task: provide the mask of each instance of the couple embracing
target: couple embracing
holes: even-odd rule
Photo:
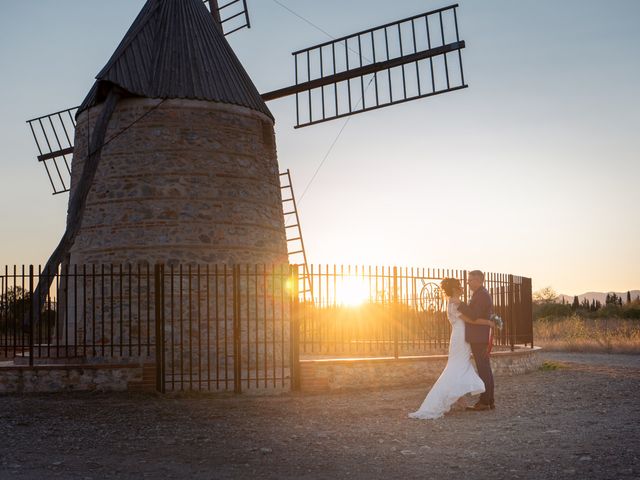
[[[494,384],[489,355],[490,349],[490,329],[495,328],[494,322],[489,320],[493,312],[492,298],[484,286],[484,273],[475,269],[468,275],[468,285],[473,294],[468,305],[460,300],[463,290],[458,279],[448,278],[441,281],[441,288],[448,299],[447,315],[452,327],[447,365],[418,410],[408,415],[412,418],[423,419],[432,419],[441,417],[455,404],[459,403],[465,395],[481,393],[479,400],[474,406],[467,407],[467,410],[481,411],[494,409]],[[472,352],[477,368],[477,373],[471,361]]]

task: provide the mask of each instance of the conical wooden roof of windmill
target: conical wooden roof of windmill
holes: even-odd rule
[[[194,99],[226,103],[246,107],[263,113],[274,118],[246,71],[212,18],[211,14],[200,0],[148,0],[109,61],[96,77],[96,82],[79,108],[77,115],[88,108],[102,102],[110,89],[116,86],[134,96],[162,99]]]

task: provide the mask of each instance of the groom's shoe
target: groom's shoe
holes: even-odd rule
[[[483,411],[490,410],[495,408],[495,404],[487,404],[479,402],[478,401],[475,405],[467,407],[466,410],[473,411]]]

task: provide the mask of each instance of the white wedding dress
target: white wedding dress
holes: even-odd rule
[[[447,365],[442,373],[427,395],[421,406],[416,412],[410,413],[408,417],[420,419],[433,419],[441,417],[447,412],[458,399],[468,393],[474,395],[485,391],[484,383],[476,372],[471,360],[471,347],[465,340],[465,327],[464,322],[460,317],[455,305],[448,303],[447,312],[448,318],[452,328]]]

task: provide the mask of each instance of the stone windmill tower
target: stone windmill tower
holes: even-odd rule
[[[70,251],[70,264],[130,263],[217,264],[251,263],[285,263],[287,258],[272,114],[203,4],[196,0],[150,0],[141,11],[111,58],[96,78],[96,82],[78,110],[70,199],[74,198],[80,184],[88,147],[87,142],[105,110],[105,103],[110,94],[119,97],[108,122],[100,162],[87,197],[81,224]]]

